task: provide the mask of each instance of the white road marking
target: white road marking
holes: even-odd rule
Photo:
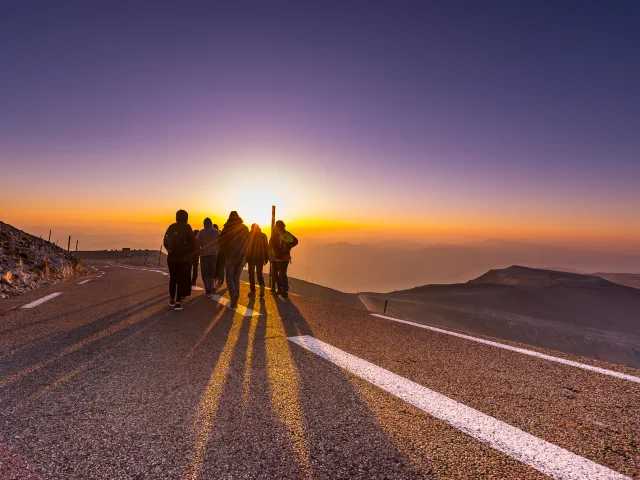
[[[394,318],[378,314],[370,314],[373,316],[437,332],[496,347],[539,358],[582,369],[602,374],[637,383],[640,383],[640,377],[614,371],[553,356],[530,350],[479,338],[418,323]]]
[[[93,279],[86,279],[88,280],[84,280],[78,283],[78,285],[79,285],[85,284],[91,281]]]
[[[302,347],[422,410],[470,436],[555,479],[576,480],[609,479],[613,480],[630,478],[615,471],[584,458],[456,401],[414,382],[309,336],[288,337],[288,340]]]
[[[50,294],[40,298],[30,303],[23,305],[22,308],[33,308],[54,298],[62,294],[64,292],[57,292]]]
[[[239,305],[233,310],[243,314],[245,316],[258,316],[261,314],[253,310],[245,307],[241,305]],[[211,298],[215,301],[221,304],[227,308],[231,308],[230,305],[231,301],[227,298],[216,295],[213,295]]]

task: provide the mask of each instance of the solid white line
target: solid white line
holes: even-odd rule
[[[570,480],[615,479],[630,479],[621,474],[532,435],[519,429],[373,364],[309,336],[296,336],[288,339],[302,347],[422,410],[470,436],[555,479]]]
[[[84,280],[78,283],[78,285],[79,285],[85,284],[91,281],[93,279],[86,279],[88,280]]]
[[[582,369],[602,374],[637,383],[640,383],[640,377],[635,376],[614,371],[553,356],[545,354],[535,351],[508,345],[446,330],[439,328],[386,316],[378,314],[370,314],[373,316],[437,332],[496,347],[539,358]]]
[[[64,292],[56,292],[51,294],[50,294],[40,298],[39,299],[27,304],[24,305],[20,308],[33,308],[54,298],[62,294]]]
[[[239,304],[236,309],[233,310],[243,314],[245,316],[259,316],[260,313],[245,307]],[[230,308],[230,300],[226,298],[214,294],[211,298],[215,301],[221,304],[227,308]]]

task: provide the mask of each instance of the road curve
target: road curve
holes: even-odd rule
[[[226,292],[216,301],[204,298],[201,290],[194,291],[181,313],[168,308],[166,270],[96,262],[89,277],[36,290],[0,316],[0,478],[80,479],[159,478],[205,479],[216,478],[454,478],[535,479],[640,478],[640,387],[637,370],[536,348],[539,356],[520,353],[516,344],[493,339],[483,342],[374,316],[366,312],[308,297],[249,299],[243,283],[240,309],[229,310]],[[491,340],[517,347],[508,349],[492,345]],[[547,359],[547,355],[569,360],[563,363]],[[602,374],[600,368],[623,375]],[[582,369],[573,362],[598,368]]]

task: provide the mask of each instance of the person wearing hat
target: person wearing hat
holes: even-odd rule
[[[219,240],[219,248],[225,256],[226,283],[231,297],[231,308],[237,308],[240,291],[240,275],[246,263],[246,257],[248,245],[249,230],[241,218],[236,211],[232,211],[227,221],[224,225]]]
[[[288,297],[289,283],[287,272],[289,264],[291,261],[291,249],[298,244],[298,239],[286,230],[286,225],[282,220],[278,220],[275,225],[269,243],[272,252],[273,272],[276,288],[275,294],[281,294],[284,298]]]

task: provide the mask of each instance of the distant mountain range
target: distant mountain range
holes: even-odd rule
[[[354,244],[345,242],[324,244],[315,242],[307,242],[303,239],[293,252],[293,263],[290,268],[293,275],[346,292],[367,291],[392,291],[413,287],[417,285],[462,283],[477,277],[492,269],[506,268],[512,265],[524,265],[540,268],[548,268],[552,265],[553,269],[572,272],[621,272],[629,274],[640,274],[640,255],[599,252],[560,247],[535,245],[495,240],[462,245],[443,245],[419,246],[406,241]]]

